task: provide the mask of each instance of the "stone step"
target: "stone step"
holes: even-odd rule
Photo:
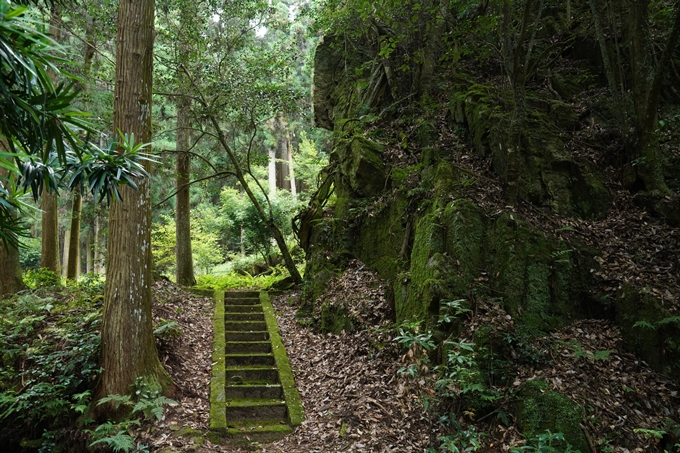
[[[226,331],[263,331],[267,330],[267,327],[265,321],[225,321],[224,327]]]
[[[233,291],[229,292],[225,292],[224,295],[225,303],[228,299],[251,298],[255,298],[259,299],[260,295],[260,291]]]
[[[226,348],[225,350],[227,354],[235,354],[239,353],[243,354],[248,353],[271,353],[272,349],[271,342],[267,341],[231,341],[226,343]]]
[[[247,366],[268,366],[275,367],[275,360],[273,354],[269,353],[261,353],[239,354],[231,354],[228,350],[225,355],[226,363],[225,361],[227,367]]]
[[[225,368],[226,385],[237,385],[244,384],[248,385],[253,384],[259,384],[263,385],[270,384],[278,384],[279,382],[278,370],[274,367],[260,366],[233,366]]]
[[[264,317],[264,313],[260,312],[245,313],[233,312],[225,312],[225,321],[259,321],[264,322],[265,318]]]
[[[249,305],[227,305],[226,308],[228,308],[228,312],[233,313],[263,313],[262,306],[259,304],[251,304]]]
[[[289,433],[305,419],[299,395],[294,384],[293,375],[278,328],[274,311],[267,293],[247,292],[217,292],[214,319],[215,344],[213,351],[213,377],[211,384],[210,434],[215,442],[236,442],[271,441],[280,438]]]
[[[226,398],[258,398],[283,399],[283,391],[281,385],[228,385],[225,390]]]
[[[225,331],[226,342],[260,342],[269,340],[270,337],[268,331],[265,330],[261,331],[255,331],[251,332],[239,331]]]
[[[280,420],[287,423],[287,408],[285,403],[282,399],[262,398],[234,398],[226,400],[226,414],[227,424],[231,421],[254,420]]]

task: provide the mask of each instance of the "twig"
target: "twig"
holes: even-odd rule
[[[592,453],[597,453],[597,451],[592,438],[587,430],[584,425],[579,423],[579,425],[585,436],[590,448],[591,452]]]

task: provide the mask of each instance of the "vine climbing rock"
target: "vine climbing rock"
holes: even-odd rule
[[[305,419],[299,394],[295,386],[292,373],[269,297],[266,292],[216,292],[214,327],[213,371],[211,385],[210,430],[213,443],[223,443],[232,440],[251,440],[268,441],[278,439],[289,433]]]

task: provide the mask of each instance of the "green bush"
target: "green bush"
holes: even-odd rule
[[[20,242],[21,244],[19,249],[20,257],[20,262],[22,269],[26,270],[39,268],[41,263],[41,252],[42,246],[40,238],[28,237],[30,238],[22,238]]]
[[[67,427],[72,426],[88,405],[91,391],[100,372],[98,361],[100,346],[99,326],[101,321],[101,309],[100,298],[91,299],[85,296],[83,290],[75,286],[60,293],[39,289],[20,293],[0,303],[0,351],[3,365],[0,369],[0,431],[11,432],[11,440],[16,442],[39,439],[44,451],[50,451],[52,445],[60,441]],[[36,272],[34,275],[55,277],[45,272]]]

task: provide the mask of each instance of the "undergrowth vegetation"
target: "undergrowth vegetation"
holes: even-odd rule
[[[44,269],[27,272],[25,281],[30,288],[0,301],[0,352],[2,360],[0,371],[0,439],[7,444],[2,449],[44,452],[83,451],[89,446],[105,445],[114,451],[148,451],[136,443],[128,431],[143,420],[162,417],[162,406],[175,403],[138,382],[134,400],[128,396],[110,395],[96,403],[112,401],[119,405],[128,406],[131,416],[123,421],[98,424],[87,415],[93,406],[92,393],[101,370],[98,364],[100,349],[100,332],[104,284],[101,275],[87,274],[76,282],[62,282],[60,276]]]

